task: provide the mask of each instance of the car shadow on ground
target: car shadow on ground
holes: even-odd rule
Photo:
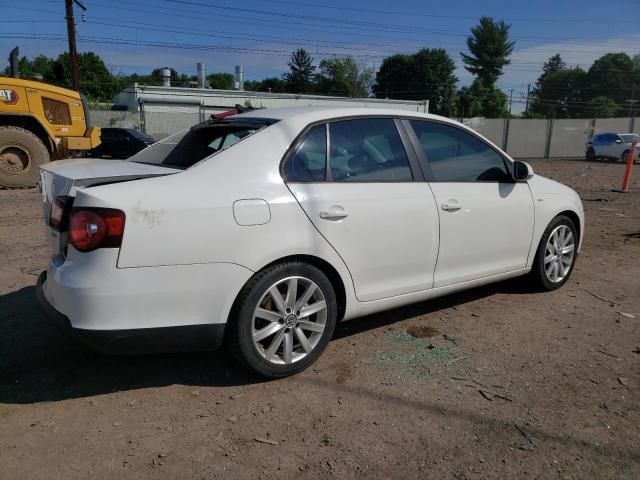
[[[223,349],[215,352],[145,355],[137,356],[106,356],[86,350],[61,334],[47,322],[35,299],[35,287],[26,287],[0,297],[0,403],[21,404],[77,398],[143,388],[158,387],[175,384],[199,386],[233,386],[260,383],[266,381],[241,368]],[[499,293],[527,294],[532,292],[525,282],[517,280],[491,285],[338,324],[334,338],[342,338],[390,325],[397,322]]]

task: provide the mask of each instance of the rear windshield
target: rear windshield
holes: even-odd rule
[[[199,124],[187,130],[167,138],[133,156],[129,160],[134,162],[169,166],[185,169],[213,154],[231,147],[252,134],[274,123],[276,120],[266,119],[239,118],[235,119],[213,120]]]

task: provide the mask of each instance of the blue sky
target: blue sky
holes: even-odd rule
[[[205,61],[207,72],[222,71],[233,73],[234,64],[244,64],[246,79],[260,79],[286,72],[289,52],[299,47],[306,48],[316,60],[336,55],[350,54],[367,63],[378,67],[383,58],[394,53],[414,52],[422,47],[446,49],[455,61],[461,85],[469,84],[471,77],[462,67],[459,52],[466,49],[465,41],[471,27],[485,14],[511,23],[511,34],[517,45],[511,61],[498,85],[505,90],[514,89],[515,111],[529,84],[537,79],[544,59],[559,52],[568,64],[587,67],[603,53],[623,51],[632,55],[640,53],[640,33],[638,20],[639,0],[611,0],[607,2],[587,0],[523,1],[472,0],[452,1],[397,0],[393,2],[378,0],[325,1],[303,0],[245,0],[241,2],[226,0],[82,0],[87,9],[85,22],[81,21],[81,11],[76,7],[80,51],[92,50],[99,53],[114,73],[148,72],[156,67],[171,66],[180,72],[195,74],[197,61]],[[67,49],[64,0],[2,0],[3,29],[0,36],[0,57],[6,59],[8,52],[16,45],[20,45],[21,55],[34,56],[41,53],[54,57]],[[607,18],[598,18],[605,11]]]

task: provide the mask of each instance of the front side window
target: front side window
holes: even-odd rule
[[[71,118],[68,104],[55,100],[47,98],[42,98],[42,103],[45,116],[48,122],[55,125],[71,125]]]
[[[310,129],[291,155],[288,156],[282,168],[282,174],[285,180],[289,182],[321,182],[325,181],[326,171],[326,159],[327,155],[326,146],[326,125],[322,124],[314,127]]]
[[[640,136],[633,134],[623,134],[621,136],[624,143],[631,143],[634,141],[639,142],[640,140]]]
[[[406,153],[393,119],[358,119],[353,120],[333,122],[329,124],[330,161],[331,177],[335,182],[399,182],[412,181],[413,178]]]
[[[444,182],[508,182],[512,181],[502,156],[480,139],[456,127],[434,122],[412,120],[410,122],[417,136],[428,162],[425,171],[430,167],[435,181]]]

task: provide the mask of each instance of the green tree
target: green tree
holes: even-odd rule
[[[211,88],[216,89],[224,89],[229,90],[234,88],[234,76],[229,73],[220,72],[216,73],[212,73],[206,76],[206,78],[209,82]]]
[[[120,90],[120,82],[113,76],[99,56],[93,52],[85,52],[78,54],[78,59],[80,82],[80,91],[86,95],[90,100],[104,102],[111,102],[113,98]],[[65,52],[56,59],[53,64],[50,77],[45,77],[45,80],[57,85],[69,88],[72,84],[69,54]]]
[[[618,112],[618,106],[614,100],[608,97],[603,96],[599,96],[591,99],[587,104],[586,112],[584,113],[589,113],[590,110],[593,116],[599,118],[608,118],[615,117]]]
[[[448,115],[453,98],[457,81],[454,62],[444,49],[422,49],[413,55],[394,55],[384,59],[380,68],[376,75],[375,95],[379,98],[391,98],[413,100],[429,99],[429,108],[431,112],[442,115]]]
[[[618,105],[624,105],[626,100],[631,98],[633,90],[633,60],[625,53],[608,53],[595,60],[588,72],[588,76],[587,80],[588,84],[590,98],[601,97],[608,97],[614,100]]]
[[[467,118],[473,117],[500,118],[504,118],[508,116],[507,101],[507,96],[500,90],[493,85],[487,86],[477,78],[469,87],[463,87],[458,94],[456,102],[456,115]]]
[[[288,64],[290,71],[284,74],[283,78],[286,80],[288,90],[293,93],[311,93],[313,89],[312,81],[316,66],[313,65],[313,59],[305,49],[299,49],[292,53]]]
[[[21,78],[26,79],[32,79],[36,75],[41,75],[43,79],[52,77],[51,76],[54,60],[44,55],[39,55],[31,60],[24,56],[18,60],[18,71]],[[3,75],[8,76],[11,74],[9,65],[4,70]]]
[[[375,72],[373,68],[357,61],[351,57],[347,56],[342,58],[335,58],[322,60],[319,66],[319,72],[316,76],[316,92],[321,94],[330,95],[354,97],[369,97],[374,78]]]
[[[277,93],[287,93],[287,83],[284,79],[276,77],[269,77],[259,81],[245,81],[244,88],[245,86],[245,90],[252,91],[268,92]]]
[[[510,63],[509,56],[513,51],[515,42],[509,40],[509,34],[510,26],[503,21],[495,22],[491,17],[481,17],[479,25],[471,29],[472,35],[467,38],[467,46],[470,54],[460,53],[466,70],[473,74],[487,87],[492,86],[503,73],[503,68]]]
[[[585,109],[585,103],[588,99],[585,93],[587,82],[587,73],[579,67],[573,68],[564,68],[542,76],[534,91],[534,97],[530,106],[530,111],[535,114],[557,118],[578,118],[591,115]]]
[[[541,78],[551,73],[556,73],[566,68],[566,64],[562,58],[560,54],[555,54],[546,61],[543,66],[543,72]]]

